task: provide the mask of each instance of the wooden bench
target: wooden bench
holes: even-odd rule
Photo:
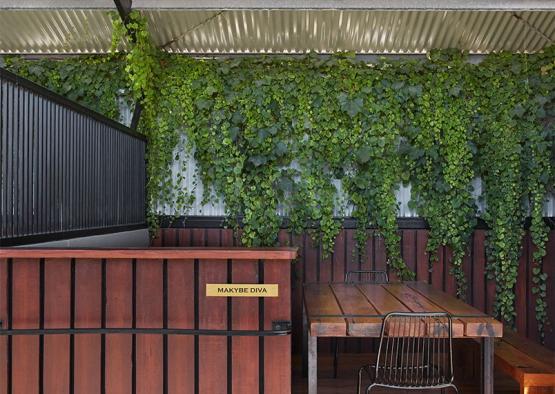
[[[503,337],[495,342],[495,366],[518,382],[520,386],[520,390],[521,394],[555,394],[555,353],[549,349],[519,335],[510,329],[505,327]]]

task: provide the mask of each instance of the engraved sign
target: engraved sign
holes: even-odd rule
[[[211,297],[278,297],[278,284],[206,284],[206,296]]]

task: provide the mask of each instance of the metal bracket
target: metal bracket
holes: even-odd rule
[[[275,331],[291,331],[292,329],[292,321],[279,320],[277,321],[272,321],[272,330]]]

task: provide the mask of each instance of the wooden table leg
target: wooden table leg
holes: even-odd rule
[[[482,394],[494,394],[494,337],[484,337],[482,340],[482,391],[481,389]]]
[[[308,338],[308,394],[317,394],[317,337],[309,335]]]

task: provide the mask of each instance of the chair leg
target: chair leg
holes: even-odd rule
[[[338,366],[338,358],[339,346],[339,342],[337,337],[334,337],[333,340],[334,353],[333,364],[333,378],[335,379],[337,378]]]
[[[357,394],[361,394],[360,392],[362,384],[362,372],[364,368],[365,367],[361,367],[359,370],[358,374],[357,389]]]

